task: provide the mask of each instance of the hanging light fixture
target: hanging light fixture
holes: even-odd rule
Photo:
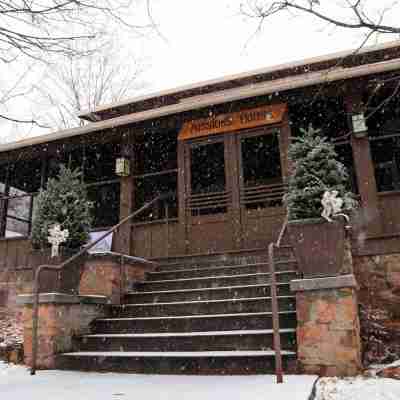
[[[116,164],[115,171],[116,175],[120,176],[121,177],[126,177],[130,175],[130,162],[128,158],[124,157],[120,157],[116,159]]]
[[[355,137],[359,138],[364,137],[367,135],[368,127],[367,129],[366,121],[365,117],[363,113],[357,113],[359,114],[354,114],[351,116],[353,132]]]

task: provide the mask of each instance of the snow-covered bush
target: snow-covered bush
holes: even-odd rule
[[[49,228],[59,224],[62,230],[68,230],[69,234],[64,246],[73,249],[78,248],[88,241],[91,222],[91,216],[90,212],[91,204],[88,200],[86,189],[81,179],[81,172],[78,170],[70,170],[61,164],[59,173],[57,177],[48,180],[47,188],[38,195],[32,229],[32,246],[35,248],[45,248],[50,246],[48,240]]]
[[[347,191],[347,184],[349,180],[348,174],[344,165],[337,160],[337,155],[332,144],[326,138],[319,135],[320,131],[313,129],[311,125],[308,130],[302,130],[303,137],[294,138],[289,148],[289,156],[293,165],[293,170],[289,182],[288,194],[284,197],[288,208],[288,217],[290,221],[311,218],[320,218],[323,208],[321,201],[325,192],[331,192],[336,191],[338,196],[343,200],[343,211],[354,209],[355,202],[352,194]]]

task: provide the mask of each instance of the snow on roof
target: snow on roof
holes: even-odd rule
[[[233,101],[310,86],[374,74],[400,70],[400,58],[345,68],[340,66],[319,71],[309,72],[294,76],[232,88],[185,99],[178,103],[120,116],[88,124],[84,126],[58,131],[48,134],[0,145],[0,152],[4,152],[72,137],[104,130],[184,112]],[[352,54],[354,50],[329,55],[261,70],[265,72],[278,70],[282,68],[294,67],[306,64],[325,61]],[[400,40],[381,45],[364,48],[357,54],[400,47]],[[128,103],[136,102],[166,93],[174,93],[185,90],[185,86],[180,88],[129,100]],[[204,82],[186,87],[187,88],[201,87],[213,82],[234,79],[230,76],[218,80]],[[252,75],[259,72],[253,71],[249,73],[237,75],[235,79]]]
[[[171,95],[181,92],[221,83],[228,81],[237,80],[247,78],[252,76],[305,66],[335,59],[340,59],[352,54],[356,51],[353,49],[332,53],[324,55],[271,66],[248,71],[237,74],[228,75],[214,79],[202,81],[165,90],[154,92],[139,96],[136,96],[128,99],[103,105],[97,107],[92,110],[84,110],[77,115],[80,117],[87,117],[91,114],[122,106],[140,102],[151,99],[164,96]],[[400,40],[396,40],[372,46],[367,46],[357,51],[357,54],[362,54],[376,51],[389,49],[400,46]]]

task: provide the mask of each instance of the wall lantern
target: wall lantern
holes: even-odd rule
[[[120,176],[121,177],[126,177],[130,175],[130,164],[129,159],[128,159],[124,157],[121,157],[116,159],[116,164],[115,171],[116,175]]]
[[[351,117],[354,136],[358,138],[366,137],[368,129],[366,123],[365,117],[363,113],[359,113],[361,114],[353,114]]]

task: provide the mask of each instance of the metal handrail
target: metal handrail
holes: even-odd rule
[[[277,293],[277,286],[275,266],[274,255],[274,249],[280,247],[282,239],[287,227],[288,220],[286,218],[282,226],[280,233],[276,242],[271,242],[268,247],[269,264],[270,274],[271,307],[272,314],[273,332],[273,338],[275,357],[275,368],[277,380],[277,383],[283,383],[283,374],[280,333],[279,312]]]
[[[30,374],[35,376],[36,370],[38,339],[38,307],[39,301],[40,279],[41,272],[45,270],[57,270],[59,271],[83,255],[108,236],[130,220],[152,206],[156,202],[170,197],[175,194],[168,193],[160,195],[148,202],[128,216],[124,218],[117,224],[111,228],[101,236],[84,247],[77,253],[59,265],[42,265],[37,268],[34,279],[34,300],[33,305],[32,328],[32,364]]]

